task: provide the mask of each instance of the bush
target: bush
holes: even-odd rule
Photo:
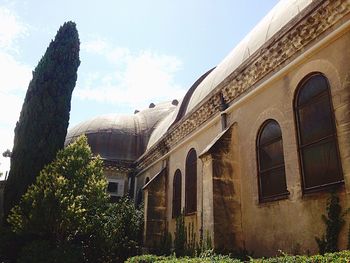
[[[321,238],[315,237],[317,243],[319,248],[319,253],[321,254],[338,251],[338,240],[341,229],[345,222],[344,219],[344,214],[342,213],[342,209],[339,198],[336,193],[332,193],[328,200],[326,209],[327,215],[322,215],[322,219],[326,226],[326,232]]]
[[[11,230],[4,228],[5,237],[1,237],[0,251],[5,259],[21,262],[45,262],[48,258],[52,258],[51,262],[123,262],[126,258],[137,254],[139,250],[139,240],[143,217],[142,210],[137,210],[132,201],[127,198],[123,198],[116,203],[111,204],[106,190],[107,182],[102,170],[102,161],[98,158],[93,158],[92,153],[87,143],[87,137],[80,137],[72,144],[57,153],[56,160],[44,168],[37,178],[36,183],[30,186],[18,205],[13,208],[8,218]],[[6,250],[6,244],[11,244],[10,251]]]
[[[329,263],[331,262],[346,263],[350,261],[350,251],[340,251],[342,252],[331,253],[331,254],[308,256],[290,256],[285,254],[280,257],[267,258],[255,259],[250,259],[249,262],[256,263],[307,263]],[[248,262],[246,261],[242,261],[225,256],[219,255],[208,255],[202,254],[205,256],[193,258],[185,257],[181,258],[177,258],[173,256],[168,257],[160,256],[148,255],[138,256],[131,258],[126,261],[128,263],[149,263],[153,262],[160,263],[180,263],[184,262],[193,263],[201,263],[199,262],[208,263],[231,263]]]

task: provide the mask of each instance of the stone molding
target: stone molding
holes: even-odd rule
[[[117,160],[119,161],[104,160],[103,158],[103,169],[106,171],[111,171],[123,173],[127,173],[127,174],[133,171],[133,163],[129,161],[123,161]]]
[[[166,133],[156,144],[137,160],[137,166],[138,170],[144,169],[168,152],[173,147],[180,142],[187,136],[220,111],[220,93],[222,93],[226,103],[231,103],[244,93],[248,92],[257,83],[273,71],[278,70],[280,66],[297,55],[303,49],[314,40],[319,37],[328,29],[334,25],[350,12],[350,0],[315,0],[298,15],[294,18],[260,48],[245,62],[234,71],[223,81],[198,105],[188,114],[184,120],[179,122]]]

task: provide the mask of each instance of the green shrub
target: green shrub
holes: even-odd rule
[[[36,183],[30,186],[18,205],[13,208],[8,218],[11,230],[4,228],[5,236],[0,238],[4,243],[0,245],[0,251],[5,259],[22,262],[45,262],[45,258],[54,258],[51,262],[123,262],[126,258],[137,254],[140,248],[139,243],[140,232],[143,221],[143,211],[135,208],[134,203],[127,198],[122,198],[116,203],[110,203],[106,189],[107,182],[102,170],[102,161],[98,158],[93,158],[91,150],[88,145],[86,137],[80,137],[75,142],[59,152],[54,162],[45,167],[37,178]],[[10,251],[6,250],[6,244],[11,244]]]
[[[185,249],[187,240],[186,236],[187,236],[184,219],[184,215],[182,212],[180,216],[176,218],[176,226],[174,242],[174,251],[176,255],[176,256],[180,257],[185,255]]]
[[[172,246],[172,237],[170,233],[166,232],[163,235],[159,244],[156,243],[154,246],[155,248],[152,250],[150,252],[156,255],[159,255],[168,256],[171,254]]]
[[[343,218],[345,216],[342,212],[342,207],[340,206],[340,202],[339,198],[336,193],[332,193],[328,200],[326,209],[327,215],[322,215],[322,219],[326,226],[326,232],[321,238],[315,237],[317,243],[319,248],[319,253],[322,254],[329,252],[333,252],[338,251],[338,240],[341,229],[345,222]]]
[[[72,245],[68,243],[57,246],[49,241],[43,240],[37,240],[27,244],[27,245],[23,247],[19,259],[15,262],[20,263],[47,263],[48,261],[54,263],[70,263],[83,262],[83,258],[82,254],[81,247]]]
[[[252,259],[248,260],[249,262],[256,263],[329,263],[333,262],[342,263],[346,263],[350,261],[350,251],[340,251],[342,252],[331,253],[333,254],[318,255],[307,257],[309,256],[292,256],[283,254],[283,256],[270,258]],[[181,263],[185,262],[190,263],[201,263],[199,262],[208,263],[232,263],[247,262],[248,261],[240,261],[239,259],[234,259],[227,256],[217,255],[211,254],[213,255],[205,255],[201,257],[191,258],[187,257],[177,258],[173,256],[167,257],[162,256],[146,255],[130,258],[125,262],[130,263],[149,263],[153,262],[160,263]]]

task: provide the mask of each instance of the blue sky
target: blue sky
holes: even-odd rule
[[[98,115],[113,113],[132,114],[135,109],[144,109],[151,103],[171,100],[175,98],[180,99],[199,76],[219,63],[235,46],[268,12],[279,1],[275,0],[248,0],[244,1],[234,0],[179,0],[175,1],[165,0],[106,0],[96,1],[68,0],[54,1],[34,0],[8,1],[0,0],[0,154],[8,148],[12,150],[13,138],[13,130],[18,119],[28,84],[31,78],[31,72],[44,53],[50,41],[55,35],[60,25],[69,20],[76,22],[81,42],[80,65],[77,84],[73,93],[70,126]],[[9,170],[9,160],[0,156],[0,171]]]

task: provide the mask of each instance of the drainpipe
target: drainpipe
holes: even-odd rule
[[[201,190],[202,194],[201,199],[201,219],[200,236],[200,242],[202,242],[202,244],[199,245],[202,245],[203,244],[203,231],[204,219],[203,212],[204,206],[203,201],[204,197],[203,182],[203,175],[204,171],[203,166],[204,168],[204,163],[202,159],[201,158],[202,167],[201,165],[202,169],[201,173],[202,175],[201,185],[202,184]]]

